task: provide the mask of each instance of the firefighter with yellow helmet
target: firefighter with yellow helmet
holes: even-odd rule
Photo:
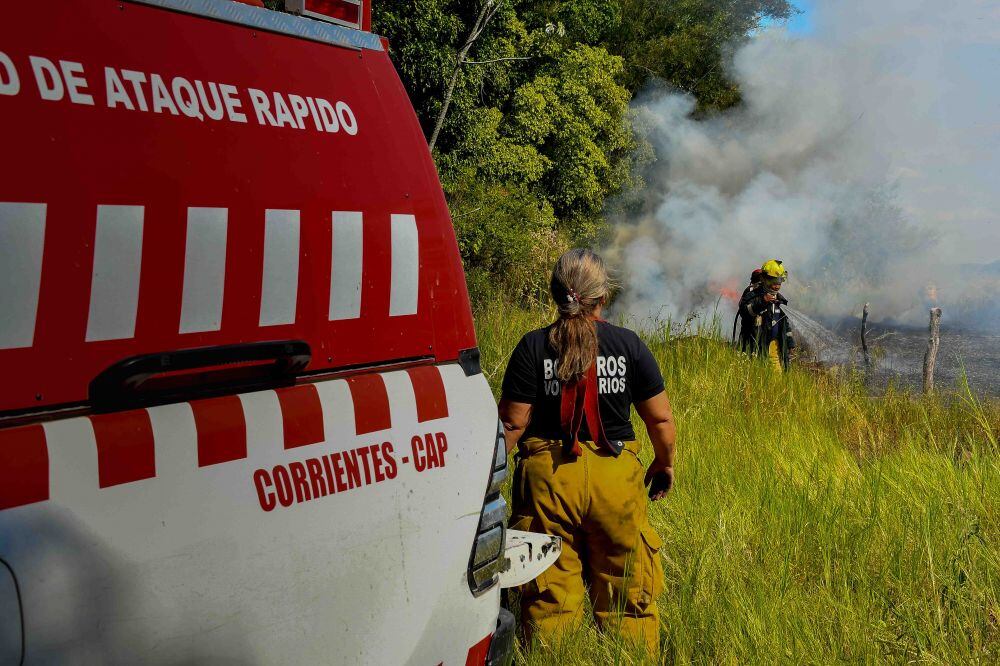
[[[762,265],[760,271],[760,281],[757,286],[744,293],[739,306],[739,315],[741,323],[740,346],[746,352],[755,356],[766,357],[777,371],[782,371],[788,367],[790,350],[794,348],[795,343],[788,316],[782,308],[789,302],[780,292],[781,286],[787,279],[787,271],[780,260],[772,259]]]

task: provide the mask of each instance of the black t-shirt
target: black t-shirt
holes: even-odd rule
[[[664,390],[664,381],[653,355],[635,332],[598,320],[597,325],[598,342],[597,375],[600,413],[606,436],[611,440],[633,440],[635,436],[630,420],[630,409],[633,404],[645,401]],[[503,379],[502,396],[509,400],[533,405],[531,419],[524,436],[559,439],[570,434],[562,432],[560,421],[560,383],[555,373],[557,354],[548,343],[549,326],[525,334],[513,351]],[[592,440],[585,419],[579,437],[583,441]]]

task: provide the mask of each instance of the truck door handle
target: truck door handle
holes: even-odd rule
[[[98,411],[110,411],[183,400],[215,393],[227,393],[288,382],[307,367],[311,359],[311,347],[303,340],[284,340],[226,345],[144,354],[124,359],[106,368],[90,382],[88,395],[91,407]]]

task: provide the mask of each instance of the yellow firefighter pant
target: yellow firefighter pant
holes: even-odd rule
[[[663,541],[648,523],[644,470],[638,458],[638,443],[626,441],[626,449],[617,459],[591,442],[582,442],[583,455],[577,458],[558,441],[529,438],[521,443],[522,457],[514,478],[512,528],[553,534],[562,538],[562,556],[541,575],[521,588],[521,617],[527,639],[536,634],[543,640],[581,623],[587,586],[596,621],[601,628],[620,631],[627,638],[644,643],[650,657],[659,654],[659,617],[656,600],[663,588],[663,570],[658,552]]]
[[[780,373],[783,372],[783,368],[777,341],[773,339],[768,345],[768,358],[771,365],[774,370]]]

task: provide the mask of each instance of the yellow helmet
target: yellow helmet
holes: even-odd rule
[[[769,278],[784,281],[787,277],[787,271],[783,266],[781,260],[772,259],[764,263],[761,268],[762,273]]]

